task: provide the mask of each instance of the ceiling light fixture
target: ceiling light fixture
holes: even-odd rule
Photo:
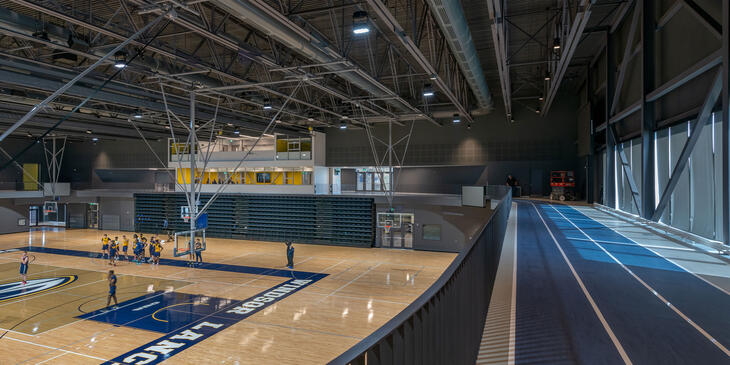
[[[342,130],[348,129],[347,128],[347,123],[343,121],[343,122],[340,123],[340,127],[338,127]]]
[[[461,122],[459,114],[454,114],[453,117],[453,123],[456,124],[460,123]]]
[[[435,95],[435,92],[431,84],[425,84],[423,90],[423,96],[426,97],[431,97]]]
[[[370,29],[368,21],[368,16],[367,12],[363,11],[356,11],[353,15],[353,34],[359,35],[369,33]]]
[[[549,81],[551,78],[550,72],[546,70],[544,78],[545,81]]]
[[[114,67],[117,68],[121,69],[126,67],[126,55],[123,51],[119,51],[115,53],[114,58]]]
[[[557,51],[559,50],[561,46],[560,45],[560,38],[556,37],[557,38],[554,38],[553,46],[553,50]]]
[[[264,110],[268,110],[272,109],[272,106],[270,101],[268,100],[270,99],[265,99],[264,101],[263,108]]]

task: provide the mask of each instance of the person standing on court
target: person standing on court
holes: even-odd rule
[[[21,257],[20,270],[20,274],[22,278],[22,284],[25,285],[26,283],[26,278],[28,269],[29,261],[29,257],[27,253],[27,251],[23,251],[23,256]]]
[[[195,262],[201,264],[203,263],[202,258],[202,245],[199,237],[196,239],[195,248]]]
[[[286,251],[287,261],[287,266],[289,269],[293,269],[293,265],[294,265],[293,261],[294,253],[294,248],[291,241],[288,241],[285,243],[287,247]]]
[[[115,273],[114,275],[114,270],[110,270],[108,275],[109,287],[109,294],[107,300],[107,305],[105,306],[109,307],[112,298],[114,299],[115,307],[116,310],[117,304],[116,289],[117,279]]]

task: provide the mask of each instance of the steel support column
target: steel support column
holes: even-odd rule
[[[610,110],[612,103],[612,99],[615,80],[615,65],[613,62],[613,43],[609,32],[606,32],[606,79],[605,106],[604,111],[605,115],[606,151],[606,161],[604,175],[604,205],[612,208],[616,208],[615,183],[615,141],[610,128],[607,127],[610,125]]]
[[[587,97],[589,112],[588,111],[589,118],[588,122],[589,134],[589,149],[585,167],[586,173],[586,200],[588,204],[592,204],[595,199],[594,195],[595,173],[596,160],[594,138],[595,140],[594,125],[594,112],[593,99],[594,95],[593,90],[593,86],[591,74],[591,67],[590,65],[586,67],[586,83]]]
[[[637,8],[642,10],[642,83],[643,87],[642,91],[641,124],[641,188],[641,206],[639,210],[639,215],[644,218],[652,217],[655,206],[655,193],[654,174],[655,170],[654,163],[655,158],[654,137],[654,132],[656,128],[655,111],[654,101],[648,101],[646,96],[648,92],[654,90],[655,85],[655,69],[654,65],[655,55],[654,49],[655,41],[655,2],[651,0],[642,0]]]
[[[730,245],[730,120],[730,34],[730,2],[723,0],[722,11],[722,115],[722,165],[723,169],[722,178],[722,223],[723,221],[722,234],[723,241],[726,245]]]

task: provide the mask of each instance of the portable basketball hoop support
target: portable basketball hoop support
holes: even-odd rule
[[[175,245],[173,249],[173,257],[179,257],[189,255],[195,251],[194,245],[195,245],[194,239],[200,238],[201,240],[202,247],[199,251],[205,251],[207,246],[206,243],[206,229],[195,229],[197,230],[187,231],[175,232],[174,237],[174,241]]]

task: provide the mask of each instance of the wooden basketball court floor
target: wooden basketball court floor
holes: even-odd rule
[[[295,244],[296,250],[294,271],[286,270],[285,245],[278,243],[209,238],[203,257],[209,268],[190,268],[173,259],[171,243],[162,252],[162,263],[158,266],[121,262],[114,269],[118,277],[117,295],[120,305],[114,310],[105,310],[108,289],[107,272],[112,266],[98,256],[103,232],[95,230],[61,230],[0,235],[0,336],[0,364],[60,364],[139,363],[210,364],[309,364],[326,363],[387,322],[427,289],[454,259],[455,254],[418,251]],[[30,247],[33,260],[29,268],[28,287],[19,289],[19,260],[22,252],[13,249]],[[105,232],[120,237],[122,232]]]

